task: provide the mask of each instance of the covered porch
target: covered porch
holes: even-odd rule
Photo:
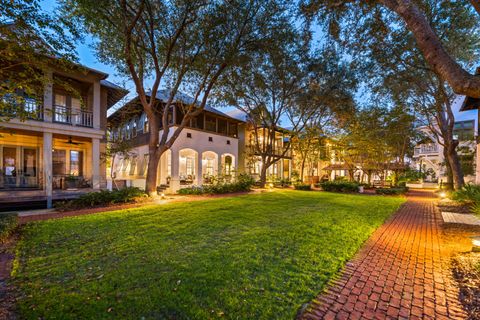
[[[12,130],[8,132],[0,132],[0,202],[39,200],[54,200],[72,196],[79,191],[98,189],[100,185],[100,140],[96,139],[45,132],[34,132],[23,130]]]

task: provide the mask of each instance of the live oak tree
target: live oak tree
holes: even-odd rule
[[[352,179],[357,168],[362,170],[363,174],[367,174],[367,181],[370,185],[372,175],[375,173],[384,179],[387,171],[394,172],[394,181],[398,169],[404,167],[404,159],[408,156],[416,137],[413,127],[415,118],[411,113],[407,112],[401,107],[394,107],[388,108],[376,106],[371,106],[357,111],[348,124],[341,135],[337,136],[333,145],[333,150],[336,152],[337,160],[344,162],[349,169],[349,178]]]
[[[50,79],[49,71],[53,66],[57,69],[66,69],[72,67],[72,62],[76,61],[74,40],[79,37],[73,25],[66,21],[54,17],[54,13],[43,11],[40,2],[35,0],[20,0],[16,1],[0,0],[0,98],[0,121],[7,121],[14,117],[22,120],[35,115],[36,110],[30,110],[24,107],[25,99],[32,99],[39,100],[43,99],[43,88],[53,80],[68,88],[68,84],[58,79]]]
[[[326,141],[325,137],[335,135],[350,119],[355,112],[355,105],[354,94],[358,84],[355,73],[351,67],[351,64],[341,59],[336,51],[332,46],[328,44],[315,53],[316,58],[310,60],[308,67],[309,81],[304,91],[300,96],[299,103],[300,107],[307,106],[313,110],[313,115],[309,118],[303,118],[303,129],[298,132],[292,140],[292,148],[295,154],[296,163],[299,167],[300,180],[304,181],[305,168],[308,167],[308,174],[312,175],[313,169],[322,160],[329,159],[326,150]]]
[[[149,158],[145,189],[148,194],[156,191],[157,169],[161,155],[172,146],[178,136],[191,119],[202,112],[219,78],[226,70],[241,66],[263,43],[277,25],[285,10],[282,1],[270,0],[265,1],[255,0],[211,1],[201,0],[162,1],[144,0],[125,1],[63,0],[63,8],[67,17],[73,17],[82,26],[99,40],[95,47],[99,59],[116,67],[118,71],[133,80],[139,100],[148,118],[150,127]],[[180,124],[174,129],[169,130],[168,116],[169,110],[179,90],[189,93],[193,98],[192,102],[183,107],[184,116]],[[159,105],[159,101],[155,98],[160,86],[168,85],[170,94],[164,105]]]
[[[457,28],[457,24],[462,24],[466,18],[469,22],[476,22],[480,20],[478,14],[480,6],[478,0],[460,0],[456,1],[448,0],[367,0],[346,0],[342,1],[322,0],[307,0],[302,2],[303,10],[308,18],[318,17],[320,22],[326,25],[331,34],[337,36],[343,31],[349,33],[354,41],[354,46],[381,54],[381,47],[371,45],[371,39],[380,40],[384,39],[388,40],[390,30],[402,28],[409,31],[415,40],[415,44],[431,70],[443,80],[447,82],[455,93],[480,98],[480,78],[468,72],[468,68],[457,59],[448,48],[448,40],[442,38],[442,32],[428,15],[428,11],[444,12],[444,20],[452,24],[451,28]],[[364,30],[361,38],[355,30]],[[382,41],[374,41],[375,45]],[[385,43],[383,47],[388,47]]]
[[[390,28],[387,36],[382,39],[372,38],[369,47],[379,48],[368,56],[369,60],[367,76],[375,92],[385,99],[390,96],[396,105],[403,106],[406,110],[413,108],[419,121],[429,128],[435,140],[442,145],[448,172],[451,172],[456,188],[460,188],[464,183],[463,174],[457,150],[458,142],[454,138],[453,132],[455,120],[452,105],[455,95],[452,89],[448,84],[429,64],[416,45],[415,40],[409,31],[401,28]],[[438,33],[450,55],[465,66],[470,65],[478,60],[478,47],[480,43],[478,20],[472,19],[471,12],[459,6],[437,8],[437,1],[430,1],[430,5],[425,8],[425,15]]]

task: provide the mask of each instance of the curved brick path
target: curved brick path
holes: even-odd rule
[[[305,319],[463,319],[467,317],[458,300],[458,289],[455,285],[448,265],[451,252],[447,248],[452,246],[442,245],[441,224],[441,217],[434,207],[432,194],[428,192],[415,191],[409,193],[407,202],[381,227],[373,234],[353,260],[348,263],[343,274],[325,293],[321,294],[311,304],[300,318]]]

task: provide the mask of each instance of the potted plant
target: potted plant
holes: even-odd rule
[[[77,177],[73,175],[67,175],[65,178],[65,188],[68,189],[72,189],[77,187]]]

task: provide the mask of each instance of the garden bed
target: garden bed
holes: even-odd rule
[[[480,253],[472,252],[473,253],[461,254],[453,258],[453,271],[460,288],[460,300],[468,314],[469,319],[480,319]]]

